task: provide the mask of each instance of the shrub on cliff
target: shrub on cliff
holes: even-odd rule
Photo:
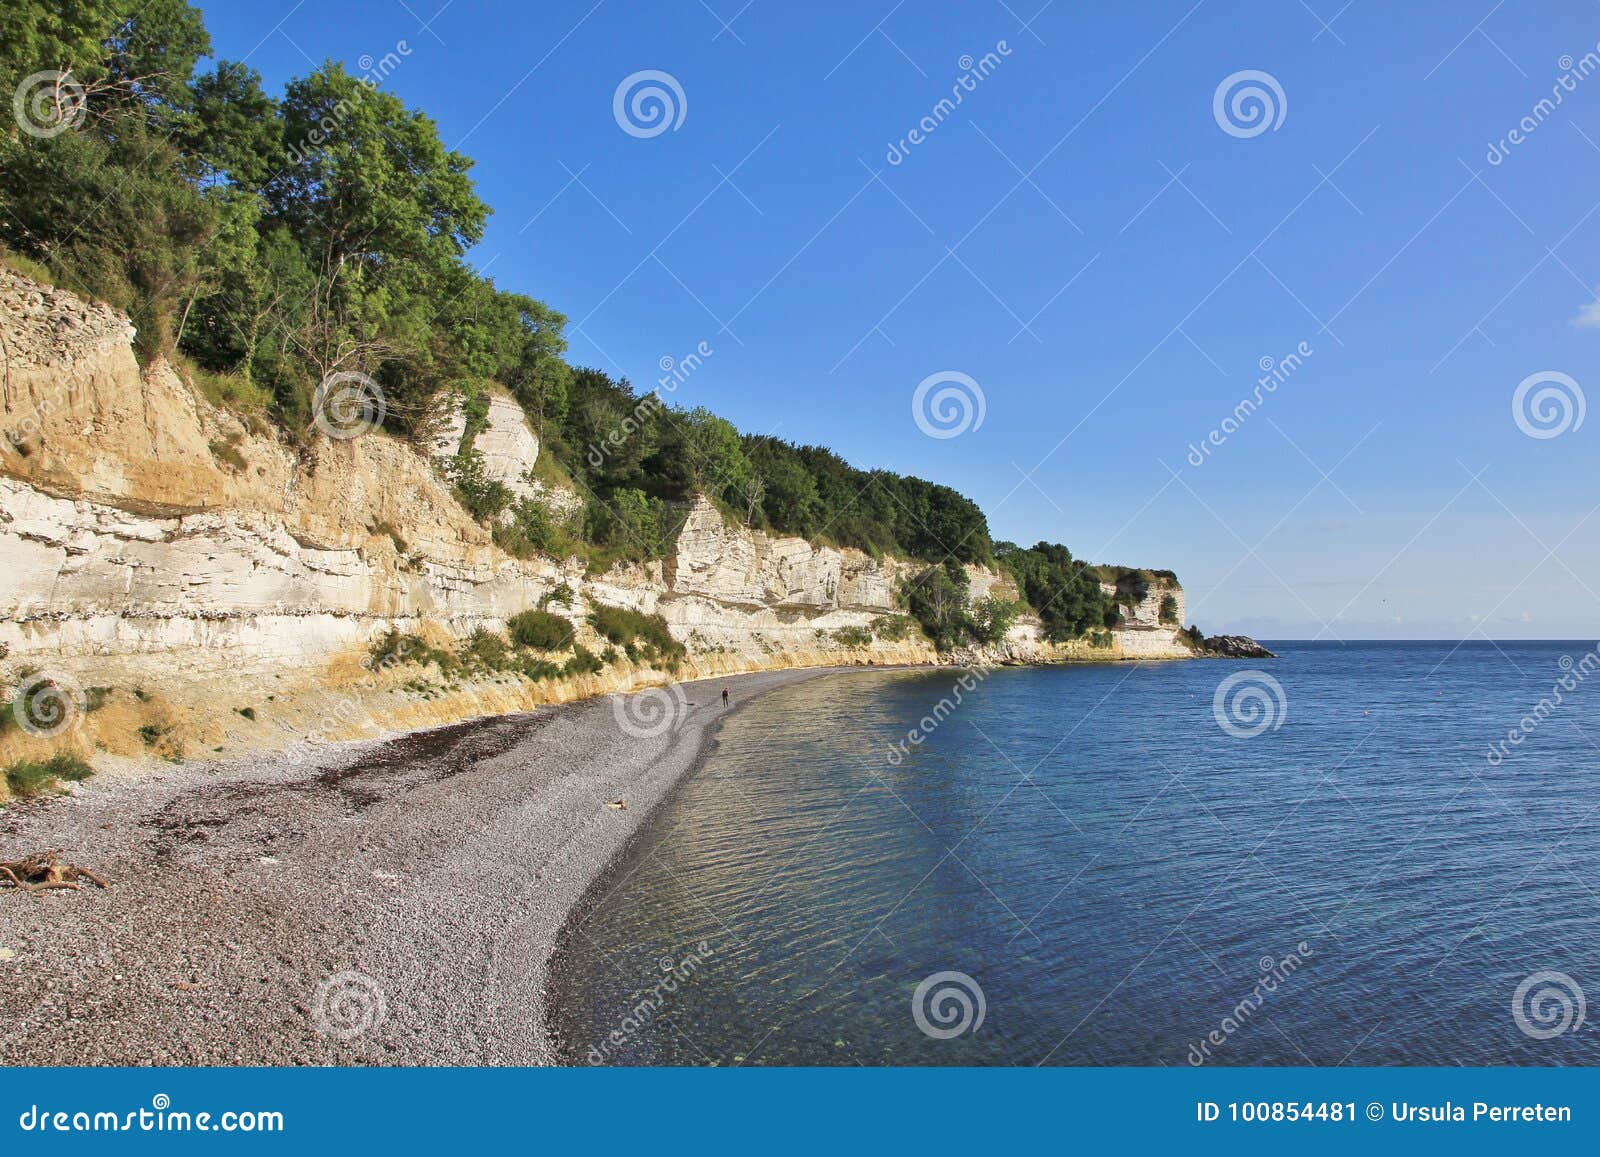
[[[645,614],[619,607],[597,606],[590,612],[589,621],[596,631],[614,645],[623,647],[631,658],[661,663],[674,668],[687,656],[684,646],[673,637],[664,618],[658,614]]]
[[[852,648],[862,648],[870,646],[873,641],[873,634],[866,628],[855,626],[847,626],[834,629],[832,633],[833,639],[841,645]]]
[[[385,670],[403,663],[412,663],[421,665],[436,664],[442,672],[450,672],[460,665],[457,656],[449,651],[434,647],[417,635],[391,630],[374,641],[369,649],[367,666],[374,671]]]
[[[472,668],[496,671],[503,670],[508,662],[511,650],[505,636],[481,627],[474,630],[460,649],[460,657],[463,663]]]
[[[878,638],[892,642],[900,642],[910,637],[917,624],[908,615],[894,614],[879,617],[873,620],[871,627],[872,633]]]
[[[574,653],[562,669],[562,674],[567,677],[599,673],[604,667],[602,660],[587,649],[580,645],[574,647]]]
[[[507,487],[498,481],[489,479],[485,472],[481,452],[469,450],[457,455],[451,462],[449,471],[457,499],[474,518],[480,521],[488,521],[496,518],[511,505],[513,495]]]
[[[564,650],[573,643],[574,629],[570,620],[543,610],[529,609],[512,616],[507,623],[508,632],[513,643],[520,647],[546,651]]]

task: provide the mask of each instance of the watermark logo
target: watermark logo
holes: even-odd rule
[[[989,668],[980,667],[967,670],[953,685],[949,694],[941,698],[929,713],[923,716],[917,724],[908,730],[904,738],[889,745],[886,757],[888,764],[898,767],[909,757],[912,748],[921,746],[935,730],[963,704],[966,695],[974,691],[991,672]]]
[[[34,73],[23,79],[14,93],[13,110],[15,121],[24,134],[43,139],[52,138],[81,125],[87,113],[87,95],[85,89],[65,71],[50,70]]]
[[[1308,342],[1302,340],[1291,352],[1278,359],[1266,354],[1259,359],[1257,365],[1261,374],[1251,395],[1241,398],[1230,413],[1200,441],[1189,443],[1186,459],[1196,469],[1205,463],[1215,448],[1221,447],[1264,403],[1284,383],[1316,352]]]
[[[941,971],[930,975],[919,983],[912,996],[912,1016],[918,1028],[930,1038],[941,1040],[951,1039],[980,1029],[986,1014],[986,999],[980,984],[968,974],[957,971]]]
[[[664,687],[652,687],[631,695],[618,695],[613,697],[613,710],[617,723],[625,734],[637,739],[655,738],[676,729],[687,716],[690,705],[681,686],[674,684]]]
[[[606,1062],[633,1037],[660,1017],[675,994],[704,967],[715,953],[707,941],[703,941],[676,959],[666,955],[657,962],[661,973],[625,1013],[615,1028],[602,1040],[590,1048],[586,1058],[590,1065],[597,1066]]]
[[[1600,667],[1600,646],[1585,653],[1576,661],[1569,655],[1562,655],[1557,664],[1563,673],[1552,683],[1550,693],[1543,697],[1512,727],[1507,730],[1506,739],[1491,742],[1486,758],[1490,766],[1499,767],[1510,754],[1513,748],[1519,747],[1547,720],[1566,703],[1566,696],[1577,691],[1580,685]]]
[[[304,164],[323,146],[333,140],[338,130],[370,94],[377,91],[381,85],[413,51],[408,42],[402,39],[396,42],[395,49],[376,59],[369,54],[360,55],[357,63],[363,74],[356,79],[360,82],[350,96],[340,98],[329,111],[316,122],[304,138],[288,143],[285,156],[294,167]]]
[[[1488,144],[1485,158],[1490,165],[1497,166],[1505,162],[1514,148],[1525,142],[1564,102],[1567,96],[1575,93],[1580,83],[1600,69],[1600,43],[1576,60],[1571,54],[1563,54],[1556,62],[1561,73],[1550,87],[1550,96],[1539,98],[1506,134]]]
[[[338,440],[350,440],[382,425],[386,414],[386,400],[382,388],[368,375],[355,371],[339,371],[326,376],[318,386],[314,398],[315,426],[330,438]]]
[[[919,430],[929,437],[942,440],[956,437],[968,431],[980,428],[986,414],[986,396],[976,380],[964,373],[946,370],[930,375],[922,380],[916,388],[911,401],[912,416]]]
[[[52,738],[76,726],[86,712],[86,700],[80,689],[64,677],[45,672],[33,675],[20,684],[12,697],[11,708],[14,719],[22,730],[38,738]]]
[[[1586,1004],[1584,994],[1577,981],[1565,973],[1551,970],[1533,972],[1518,985],[1512,999],[1512,1015],[1517,1026],[1525,1035],[1537,1040],[1548,1040],[1581,1029],[1586,1015]]]
[[[1219,127],[1230,136],[1242,139],[1254,138],[1269,130],[1276,131],[1284,122],[1287,112],[1286,94],[1277,79],[1269,73],[1258,70],[1242,70],[1225,77],[1216,88],[1213,99],[1213,116]]]
[[[1269,730],[1279,730],[1287,718],[1287,698],[1283,687],[1273,676],[1258,670],[1246,670],[1229,675],[1218,684],[1213,699],[1213,715],[1222,731],[1236,738],[1251,738]]]
[[[1192,1067],[1200,1067],[1213,1057],[1213,1053],[1227,1043],[1233,1035],[1245,1027],[1266,1002],[1314,953],[1306,942],[1302,942],[1280,959],[1264,954],[1258,962],[1259,977],[1253,987],[1203,1039],[1191,1044],[1186,1058]]]
[[[158,1092],[151,1098],[150,1106],[124,1111],[102,1107],[69,1109],[56,1106],[40,1107],[34,1103],[18,1117],[18,1126],[25,1133],[155,1133],[161,1134],[285,1132],[284,1113],[274,1110],[253,1110],[197,1111],[173,1108],[171,1096]]]
[[[643,396],[631,412],[609,430],[605,437],[587,446],[586,459],[592,468],[598,469],[653,416],[666,408],[664,394],[671,394],[699,370],[716,351],[703,339],[692,351],[677,358],[666,354],[657,360],[661,374],[656,388]]]
[[[889,144],[885,157],[888,164],[898,166],[908,158],[912,149],[924,142],[948,119],[952,116],[968,95],[976,91],[982,81],[987,79],[1013,51],[1006,40],[999,40],[993,49],[979,58],[964,53],[956,62],[961,73],[952,84],[949,97],[941,97],[905,136]]]
[[[1528,437],[1544,440],[1581,428],[1586,412],[1586,399],[1582,387],[1569,375],[1558,371],[1548,370],[1525,377],[1514,390],[1511,403],[1512,415],[1519,430]]]
[[[318,984],[313,1000],[312,1020],[317,1032],[345,1042],[374,1029],[385,1019],[387,1012],[386,998],[382,988],[374,978],[358,971],[348,970],[334,974]]]
[[[615,89],[613,100],[613,115],[618,126],[629,135],[641,139],[653,138],[670,130],[676,132],[684,122],[687,112],[686,94],[678,80],[670,74],[659,70],[641,70],[624,78]]]

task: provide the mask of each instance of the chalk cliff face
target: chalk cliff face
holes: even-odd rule
[[[28,671],[44,671],[81,688],[137,688],[140,704],[159,696],[173,728],[212,748],[291,741],[330,695],[383,702],[322,735],[418,725],[666,679],[624,661],[559,687],[503,675],[407,692],[401,673],[371,675],[360,666],[374,638],[393,628],[443,640],[503,622],[564,585],[575,594],[570,614],[579,623],[590,604],[616,605],[662,614],[691,657],[680,677],[795,665],[930,662],[938,658],[921,636],[854,646],[834,634],[895,614],[894,593],[911,564],[730,526],[710,502],[691,508],[670,558],[587,577],[578,561],[512,559],[456,502],[436,460],[454,453],[464,432],[449,415],[426,452],[379,432],[340,442],[320,437],[298,452],[267,428],[212,406],[166,363],[136,364],[127,317],[0,269],[0,663],[0,675],[11,686]],[[966,658],[987,661],[1188,657],[1174,627],[1184,619],[1181,588],[1158,582],[1102,645],[1044,643],[1035,620],[1021,618],[1003,647]],[[516,402],[497,395],[475,443],[488,473],[521,497],[558,504],[571,499],[526,481],[539,445]],[[972,597],[1016,595],[1003,577],[973,566]],[[1170,593],[1179,603],[1176,623],[1159,622],[1160,601]]]

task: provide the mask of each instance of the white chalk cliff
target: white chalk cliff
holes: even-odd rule
[[[920,636],[853,647],[834,635],[896,613],[894,592],[912,564],[729,525],[710,502],[693,505],[668,559],[587,577],[579,561],[510,558],[457,503],[436,462],[458,450],[465,429],[446,413],[426,451],[380,432],[341,442],[320,437],[298,452],[269,427],[212,406],[166,362],[137,365],[126,316],[0,269],[0,673],[10,685],[26,671],[43,669],[81,687],[133,687],[161,695],[175,721],[208,746],[279,743],[334,691],[347,696],[366,677],[359,663],[375,638],[394,628],[443,639],[503,623],[564,584],[577,594],[570,613],[577,622],[590,603],[659,612],[690,652],[682,677],[798,665],[930,662],[938,657]],[[412,726],[665,679],[624,662],[558,688],[504,676],[406,695],[397,675],[361,696],[382,695],[382,718],[367,715],[340,733]],[[1160,580],[1102,643],[1046,644],[1031,616],[1017,620],[1005,645],[977,658],[993,661],[1188,657],[1176,630],[1184,616],[1182,588]],[[540,444],[514,400],[497,393],[474,443],[489,474],[522,498],[560,503],[571,498],[529,481]],[[973,566],[972,595],[1016,596],[1003,577]],[[1169,594],[1178,602],[1176,622],[1160,622],[1158,609]],[[260,721],[237,715],[244,703],[257,705]]]

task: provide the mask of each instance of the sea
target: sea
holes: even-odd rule
[[[1595,1065],[1600,1043],[1583,991],[1600,1000],[1600,658],[1594,642],[1279,642],[1270,659],[846,672],[776,688],[733,711],[701,766],[684,780],[568,923],[552,971],[550,1002],[564,1059],[576,1065],[970,1065],[993,1066]]]

